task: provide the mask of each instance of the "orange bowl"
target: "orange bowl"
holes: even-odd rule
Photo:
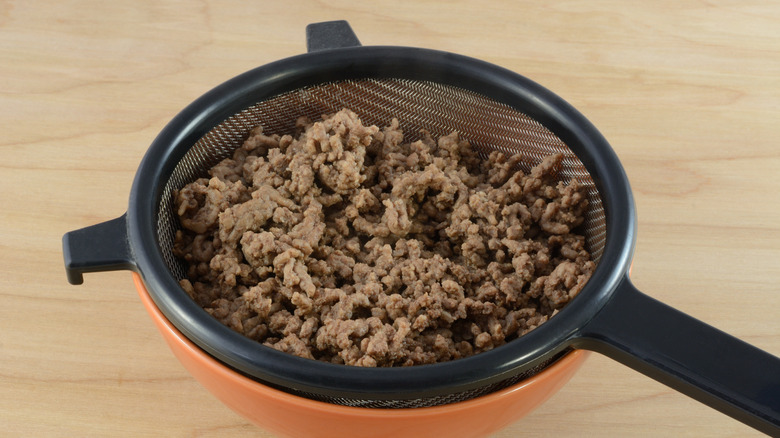
[[[261,428],[281,437],[399,437],[447,436],[454,437],[480,437],[489,435],[516,421],[544,402],[556,392],[574,375],[589,354],[585,350],[574,350],[533,376],[507,388],[470,400],[431,407],[396,409],[349,407],[312,400],[278,390],[241,375],[206,353],[190,341],[169,322],[153,302],[139,275],[133,273],[134,282],[143,304],[174,354],[195,379],[227,406]]]

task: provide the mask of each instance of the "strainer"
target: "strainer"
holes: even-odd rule
[[[163,129],[141,162],[132,188],[127,213],[119,218],[66,234],[62,240],[68,281],[79,285],[85,272],[126,269],[138,272],[156,307],[192,343],[229,368],[266,385],[296,395],[333,404],[371,408],[415,408],[457,403],[500,390],[544,369],[573,349],[589,349],[605,354],[665,384],[768,434],[780,435],[780,359],[675,310],[637,291],[628,278],[636,231],[635,206],[626,176],[609,144],[583,116],[563,100],[532,81],[497,66],[455,54],[418,48],[361,46],[346,21],[311,24],[307,29],[308,53],[262,66],[223,83],[188,106]],[[313,119],[346,107],[358,113],[365,124],[386,125],[395,116],[409,141],[423,128],[437,137],[458,129],[485,158],[492,149],[522,155],[526,170],[554,151],[564,153],[562,179],[577,178],[587,189],[590,204],[584,226],[587,244],[599,266],[586,286],[561,312],[533,331],[494,350],[450,362],[401,368],[359,368],[318,362],[290,355],[259,344],[227,328],[199,307],[177,284],[185,272],[171,250],[177,226],[171,193],[207,173],[207,169],[233,153],[254,126],[262,125],[266,134],[293,132],[297,116],[306,115]]]

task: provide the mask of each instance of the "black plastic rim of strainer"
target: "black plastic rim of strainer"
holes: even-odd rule
[[[499,381],[532,367],[565,348],[568,340],[609,295],[628,269],[635,230],[634,207],[627,179],[615,155],[605,140],[587,120],[564,101],[531,81],[512,72],[478,60],[439,51],[397,47],[353,47],[311,53],[282,60],[252,70],[222,84],[195,101],[172,120],[155,139],[140,166],[132,188],[127,216],[129,239],[138,269],[154,302],[178,330],[207,352],[241,372],[282,387],[333,397],[368,399],[429,397],[471,389]],[[437,364],[386,369],[348,367],[304,359],[266,347],[226,327],[198,306],[182,289],[167,267],[157,241],[157,212],[163,187],[169,176],[184,155],[202,136],[227,118],[258,102],[292,90],[338,80],[364,78],[397,78],[436,82],[467,89],[511,106],[539,121],[565,142],[581,160],[592,176],[602,198],[606,215],[606,245],[599,267],[578,297],[553,318],[516,342],[468,358]]]
[[[671,387],[770,435],[780,435],[780,359],[684,314],[637,291],[627,279],[636,237],[635,207],[627,177],[614,151],[594,126],[567,102],[533,81],[506,69],[469,57],[435,50],[390,46],[361,46],[328,48],[326,43],[324,49],[270,63],[238,76],[214,88],[181,111],[157,136],[140,164],[130,194],[126,216],[64,235],[63,248],[69,282],[79,285],[85,272],[127,269],[139,272],[153,300],[165,316],[191,341],[223,363],[255,379],[296,392],[337,399],[394,400],[427,398],[462,392],[499,382],[534,368],[570,348],[584,348],[601,352]],[[521,338],[490,351],[450,362],[397,368],[359,368],[313,361],[268,348],[226,327],[198,306],[182,289],[167,268],[156,237],[158,206],[165,181],[188,150],[205,134],[227,118],[256,103],[299,88],[336,81],[368,78],[397,78],[440,83],[469,90],[505,104],[537,120],[559,138],[577,155],[591,176],[603,202],[606,224],[605,247],[597,268],[580,294],[553,318]],[[344,23],[334,29],[344,31]]]

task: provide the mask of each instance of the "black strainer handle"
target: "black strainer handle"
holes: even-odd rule
[[[356,35],[346,20],[338,20],[308,24],[306,28],[306,36],[307,52],[314,52],[324,50],[339,48],[362,46]]]
[[[780,436],[780,359],[660,302],[638,291],[626,278],[607,304],[581,331],[580,346],[606,355],[664,384],[771,436]]]
[[[83,283],[83,273],[119,270],[136,270],[136,264],[132,256],[127,236],[126,214],[118,218],[91,226],[66,233],[63,237],[63,252],[67,277],[70,283],[76,285]]]

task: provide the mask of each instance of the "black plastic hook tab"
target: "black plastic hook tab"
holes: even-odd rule
[[[331,49],[361,46],[361,44],[348,22],[344,20],[338,20],[308,24],[306,28],[306,34],[307,52],[312,52]]]
[[[63,252],[66,271],[69,283],[76,285],[83,283],[83,273],[119,270],[136,270],[136,264],[132,256],[127,234],[126,214],[118,218],[98,224],[66,233],[63,237]]]
[[[580,347],[600,352],[668,386],[771,436],[780,436],[780,359],[639,292],[626,278],[605,306],[581,331]]]

